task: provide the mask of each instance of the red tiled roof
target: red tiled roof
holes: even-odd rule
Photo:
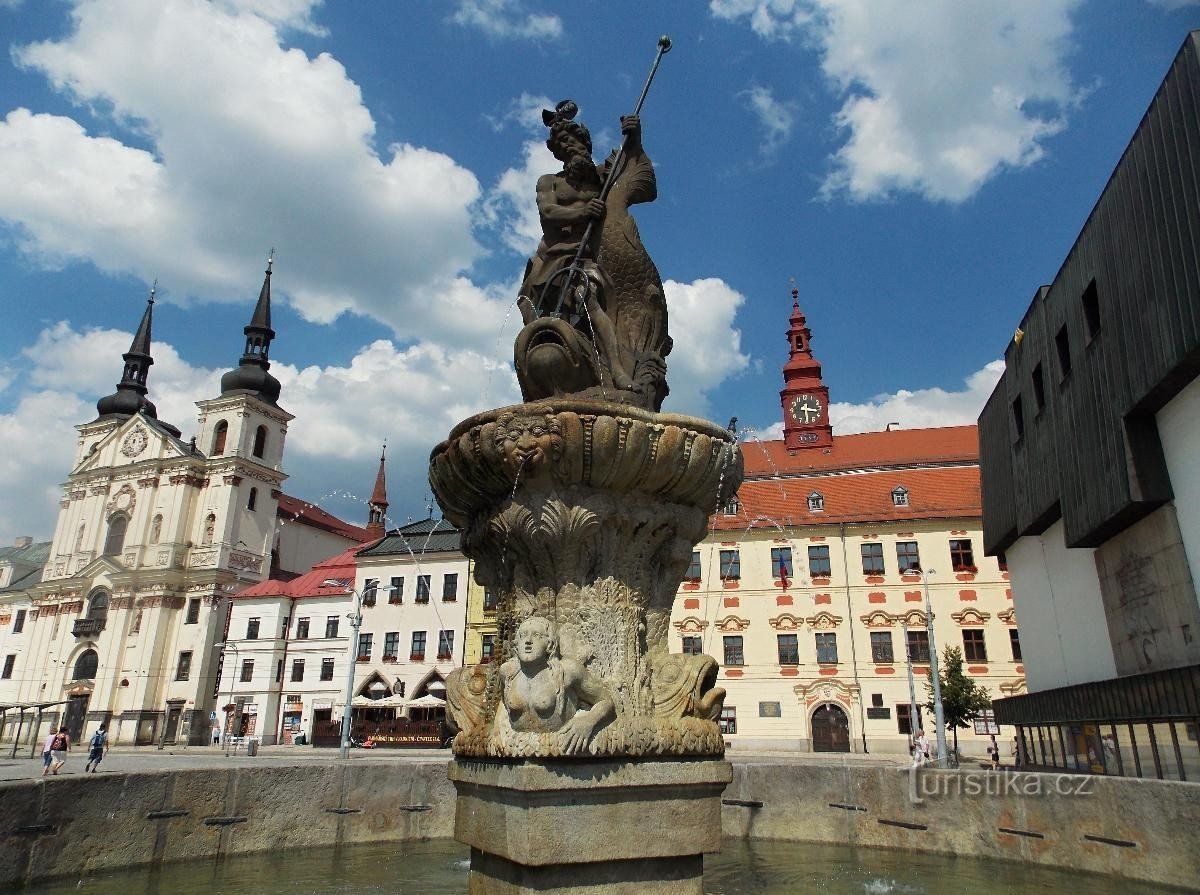
[[[253,585],[235,594],[237,598],[280,596],[295,598],[316,597],[343,594],[348,586],[353,587],[356,569],[356,554],[362,547],[357,545],[314,565],[311,570],[289,580],[274,578]],[[341,585],[325,587],[322,583],[330,579],[345,582]]]
[[[866,472],[818,475],[799,478],[761,478],[745,481],[738,492],[739,510],[736,516],[715,515],[712,520],[715,529],[721,531],[756,529],[845,522],[896,521],[981,516],[980,475],[978,466],[965,465],[928,468],[891,469]],[[824,511],[813,512],[808,509],[808,498],[814,491],[820,493],[824,501]],[[899,485],[908,491],[908,506],[894,506],[892,493]]]
[[[343,521],[313,504],[285,494],[281,494],[278,501],[277,516],[288,521],[295,521],[331,532],[364,543],[374,537],[364,528]]]
[[[805,474],[810,472],[969,462],[977,463],[979,456],[978,433],[975,425],[920,429],[904,429],[848,435],[835,435],[833,446],[827,449],[804,449],[788,452],[782,440],[743,442],[742,449],[747,479],[763,476]]]

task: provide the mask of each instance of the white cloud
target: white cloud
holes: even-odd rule
[[[795,122],[795,109],[794,104],[778,101],[769,87],[755,86],[740,94],[756,117],[764,134],[760,149],[764,157],[773,157],[780,147],[790,138]]]
[[[79,0],[73,12],[71,32],[61,40],[36,43],[14,51],[19,64],[44,73],[53,86],[101,116],[101,127],[115,125],[133,132],[137,143],[96,135],[71,118],[14,109],[0,125],[0,216],[14,226],[21,248],[46,266],[87,259],[106,272],[158,273],[173,295],[243,300],[268,246],[278,247],[277,295],[289,297],[308,319],[326,322],[347,309],[371,315],[412,339],[429,338],[469,347],[496,330],[505,308],[482,289],[465,298],[460,278],[482,251],[472,234],[473,209],[482,192],[474,175],[444,154],[408,144],[374,148],[375,124],[340,62],[325,53],[312,58],[283,44],[280,28],[312,29],[311,4],[297,0],[228,0],[218,5],[172,0],[152,4],[115,0]],[[424,313],[449,293],[470,306],[466,317]]]
[[[677,334],[686,332],[686,338],[676,336],[673,350],[667,359],[670,393],[663,407],[664,411],[709,418],[711,414],[707,393],[731,376],[739,374],[749,366],[749,357],[741,351],[741,331],[734,326],[735,314],[746,298],[719,278],[704,278],[687,284],[669,280],[664,283],[671,331]]]
[[[507,168],[500,176],[496,184],[489,192],[483,206],[484,215],[489,224],[498,230],[503,243],[519,255],[532,255],[543,234],[535,196],[536,184],[540,176],[561,167],[542,141],[528,141],[523,146],[523,164],[519,167]]]
[[[962,202],[1003,169],[1030,166],[1044,155],[1044,141],[1065,127],[1064,113],[1080,98],[1064,62],[1071,47],[1071,15],[1082,0],[1021,0],[1000,4],[966,4],[953,0],[933,0],[916,6],[903,0],[712,0],[712,14],[726,20],[745,20],[764,38],[800,37],[817,47],[824,73],[845,99],[834,120],[846,139],[832,157],[833,168],[823,186],[825,196],[844,194],[857,201],[886,197],[897,192],[913,192],[935,201]]]
[[[851,434],[885,429],[888,423],[898,423],[902,428],[911,429],[975,423],[985,403],[1004,371],[1004,362],[996,359],[967,377],[962,390],[950,391],[938,387],[915,390],[902,389],[892,394],[880,394],[863,403],[832,402],[830,406],[830,418],[836,434]]]
[[[545,13],[525,13],[523,4],[517,0],[459,0],[458,8],[450,20],[457,24],[478,29],[491,37],[541,40],[561,38],[563,32],[562,20],[556,15]]]

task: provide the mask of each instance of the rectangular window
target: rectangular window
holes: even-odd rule
[[[334,674],[334,658],[323,658],[321,667],[320,678],[321,681],[332,681]]]
[[[909,660],[914,663],[927,664],[930,660],[929,640],[927,631],[909,629],[907,633],[907,648]]]
[[[1015,628],[1010,628],[1009,633],[1010,646],[1012,657],[1012,661],[1017,662],[1022,662],[1021,647],[1019,637],[1019,631]]]
[[[1035,416],[1041,413],[1045,406],[1045,398],[1043,368],[1040,362],[1033,369],[1031,376],[1032,387],[1035,403]]]
[[[1095,280],[1089,282],[1082,296],[1081,301],[1083,308],[1086,332],[1089,342],[1099,334],[1101,326],[1100,310]]]
[[[787,634],[778,634],[777,638],[778,660],[780,665],[799,665],[798,642],[798,635],[792,633]]]
[[[684,636],[682,639],[682,653],[686,655],[699,655],[703,653],[701,638],[700,636]]]
[[[739,550],[733,549],[722,549],[720,552],[720,576],[722,580],[736,580],[740,579],[740,555]]]
[[[913,734],[912,719],[912,708],[910,704],[906,703],[896,705],[896,712],[898,731],[901,734],[910,736]],[[921,707],[918,705],[917,729],[921,729],[922,722],[920,717]]]
[[[11,679],[14,671],[16,656],[16,654],[9,654],[5,657],[2,671],[0,671],[0,679]]]
[[[249,618],[247,625],[246,639],[251,640],[258,639],[260,627],[260,618],[256,617]]]
[[[425,655],[426,635],[426,631],[415,631],[412,633],[410,657],[411,661],[423,661]]]
[[[1065,379],[1071,370],[1071,362],[1069,338],[1065,323],[1059,330],[1055,337],[1055,343],[1060,373],[1060,379]]]
[[[362,595],[362,606],[375,606],[377,601],[379,581],[376,577],[365,579]]]
[[[952,568],[957,572],[967,571],[972,572],[976,571],[971,539],[950,539],[949,544]]]
[[[696,550],[691,553],[691,559],[684,579],[693,582],[699,582],[701,579],[701,558],[700,551]]]
[[[23,609],[18,609],[16,612],[12,632],[15,634],[22,633],[26,617],[27,610]]]
[[[254,664],[254,660],[250,659],[246,659],[242,661],[240,680],[242,682],[249,682],[252,680]]]
[[[400,632],[385,632],[384,649],[383,656],[384,660],[395,659],[398,657]]]
[[[771,556],[772,578],[778,580],[791,577],[793,568],[792,561],[792,552],[790,547],[784,547],[780,548],[771,548]]]
[[[310,621],[309,617],[302,617],[297,620],[297,625],[295,638],[299,640],[308,639],[309,635]]]
[[[188,605],[185,620],[185,624],[198,624],[201,602],[200,598],[193,598],[188,601]]]
[[[458,573],[448,573],[444,575],[443,581],[442,598],[443,602],[451,602],[457,600],[458,579]]]
[[[919,572],[921,568],[917,541],[898,541],[896,546],[898,569],[901,573],[908,572]]]
[[[190,668],[193,655],[191,651],[182,651],[179,655],[177,663],[175,681],[185,681],[189,680],[190,674]]]
[[[404,581],[403,577],[393,576],[390,580],[391,589],[388,596],[388,603],[392,605],[399,605],[403,603],[403,593]]]
[[[815,637],[818,663],[827,664],[835,664],[838,662],[836,634],[829,632],[823,632],[821,633],[816,633]]]
[[[326,621],[325,638],[335,638],[338,636],[339,622],[339,616],[328,616]]]
[[[499,597],[498,591],[490,587],[485,587],[484,594],[483,609],[487,612],[495,611],[498,605]]]
[[[885,569],[882,543],[874,542],[860,544],[863,575],[884,575]]]
[[[357,655],[360,660],[370,658],[372,653],[373,645],[373,633],[368,633],[364,632],[359,634]]]
[[[809,573],[811,577],[831,577],[830,547],[826,545],[819,546],[809,546],[808,551]]]
[[[736,708],[729,706],[723,707],[719,719],[719,727],[722,734],[737,734]]]
[[[278,659],[275,677],[275,683],[281,683],[283,679],[284,669],[284,659]]]
[[[441,630],[439,633],[437,657],[439,661],[447,661],[451,660],[453,655],[454,630]]]
[[[305,660],[301,658],[293,659],[293,662],[291,672],[291,682],[302,682],[304,678],[304,674]]]
[[[1012,402],[1011,406],[1012,410],[1012,416],[1016,440],[1020,440],[1024,437],[1025,429],[1024,422],[1022,398],[1018,395]]]
[[[417,580],[416,603],[428,603],[430,596],[430,586],[431,576],[427,574],[425,575],[418,575]]]
[[[723,636],[724,652],[724,664],[727,666],[741,666],[744,664],[743,641],[743,637],[739,635]]]
[[[965,629],[962,631],[964,650],[964,659],[969,662],[988,662],[983,629]]]
[[[872,661],[876,663],[894,663],[894,656],[892,636],[891,631],[872,631],[870,634]]]
[[[484,634],[482,637],[481,661],[487,663],[491,661],[495,652],[495,645],[496,635],[492,634]]]

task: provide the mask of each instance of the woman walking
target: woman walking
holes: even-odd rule
[[[50,742],[51,763],[49,769],[53,775],[57,775],[65,763],[67,753],[70,748],[70,741],[67,727],[62,726]]]

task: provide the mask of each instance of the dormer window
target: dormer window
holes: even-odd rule
[[[894,506],[899,507],[905,507],[909,506],[909,492],[901,486],[897,486],[892,492],[892,498]]]
[[[824,497],[818,492],[814,491],[807,498],[809,512],[823,512],[824,508]]]
[[[740,504],[737,497],[735,496],[728,500],[724,506],[723,514],[728,517],[736,516],[740,510]]]

